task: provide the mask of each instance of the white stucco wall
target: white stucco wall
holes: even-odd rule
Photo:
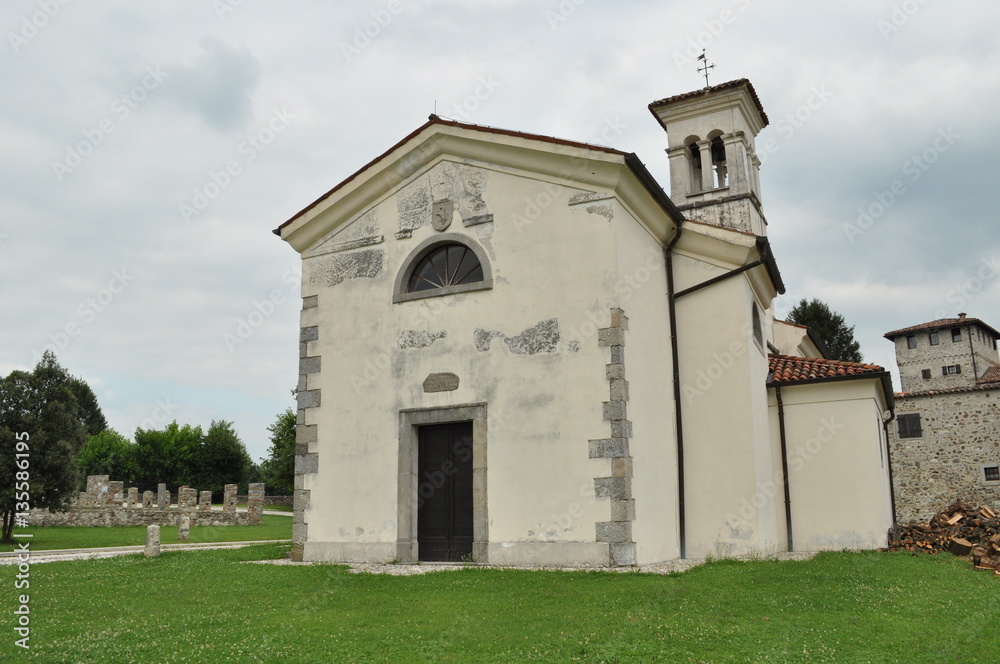
[[[890,492],[884,432],[881,423],[885,406],[877,378],[783,387],[781,391],[784,404],[794,547],[797,551],[869,549],[885,546],[886,534],[892,523]],[[772,429],[776,438],[779,432],[777,403],[773,389],[770,394]],[[783,519],[783,492],[779,487],[772,501],[781,506]]]
[[[415,188],[440,186],[442,165],[430,170],[429,185],[421,173],[359,215],[366,237],[382,236],[383,242],[305,260],[303,296],[318,295],[319,340],[310,343],[309,354],[322,356],[322,372],[308,377],[308,388],[322,390],[322,407],[307,410],[307,424],[318,424],[318,472],[305,476],[303,488],[311,492],[305,521],[308,526],[307,559],[393,559],[398,535],[399,411],[485,402],[488,425],[487,493],[489,506],[489,562],[607,564],[608,544],[595,541],[595,523],[609,520],[608,498],[594,499],[594,478],[608,475],[606,459],[588,459],[588,440],[607,438],[609,424],[602,419],[602,403],[609,399],[609,348],[598,346],[596,329],[610,325],[610,309],[618,304],[618,261],[646,248],[616,249],[615,221],[608,204],[568,205],[578,190],[503,169],[457,163],[458,183],[473,177],[487,182],[481,193],[493,223],[464,227],[457,211],[448,232],[465,234],[479,242],[491,257],[493,289],[393,304],[391,286],[406,257],[419,242],[438,233],[428,224],[412,230],[412,237],[399,239],[401,199],[412,200]],[[551,318],[559,322],[559,338],[553,351],[517,355],[501,338],[491,338],[489,351],[475,345],[477,328],[512,338]],[[350,254],[373,250],[384,254],[379,274],[338,280],[337,274],[351,274]],[[425,394],[421,384],[430,373],[453,372],[461,381],[456,391]],[[446,335],[423,347],[399,348],[399,330]],[[635,339],[649,340],[653,323],[640,322]],[[650,546],[657,556],[670,556],[669,546],[661,539]],[[660,421],[653,417],[643,427],[646,436]],[[655,298],[651,290],[637,301]]]

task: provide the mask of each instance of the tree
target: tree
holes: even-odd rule
[[[88,436],[95,436],[108,428],[108,423],[99,405],[95,394],[86,382],[79,378],[73,377],[69,385],[77,402],[77,415],[84,427]]]
[[[68,506],[69,500],[77,485],[78,473],[76,459],[86,440],[86,432],[79,416],[79,406],[71,384],[74,379],[58,363],[53,352],[47,350],[32,372],[15,371],[0,380],[0,524],[0,540],[10,542],[17,512],[24,512],[27,505],[39,508],[62,509]]]
[[[821,339],[832,359],[854,362],[863,362],[863,357],[860,351],[860,344],[854,339],[854,326],[847,326],[842,315],[832,311],[826,304],[817,299],[807,300],[803,298],[790,312],[787,321],[811,328]]]
[[[197,484],[191,484],[202,490],[208,490],[221,499],[225,484],[231,483],[243,485],[247,483],[252,462],[244,444],[234,429],[233,423],[225,421],[213,421],[203,439],[198,462]]]
[[[203,435],[201,427],[181,426],[175,421],[160,430],[137,428],[135,434],[136,483],[140,490],[155,490],[158,483],[165,483],[169,486],[178,486],[187,485],[197,487],[196,482]]]
[[[83,477],[90,475],[109,475],[112,479],[124,481],[128,487],[138,476],[136,461],[136,446],[123,436],[113,429],[106,429],[96,435],[91,436],[77,458],[77,465]]]
[[[267,429],[271,434],[271,444],[268,457],[261,465],[261,474],[268,493],[274,495],[292,495],[294,491],[295,433],[296,427],[296,413],[290,408],[278,415],[276,421]]]

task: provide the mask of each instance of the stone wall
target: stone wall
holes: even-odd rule
[[[985,482],[982,465],[1000,465],[1000,388],[990,390],[976,389],[955,393],[896,396],[895,415],[920,414],[921,436],[913,438],[900,438],[897,420],[889,425],[897,516],[899,524],[926,520],[958,498],[974,506],[985,505],[1000,511],[1000,482]]]
[[[293,496],[267,496],[265,495],[263,499],[263,504],[265,508],[269,506],[284,506],[293,507]],[[236,498],[236,503],[242,505],[248,505],[248,495],[238,495]]]
[[[42,509],[32,509],[29,516],[29,525],[34,526],[81,526],[104,527],[154,525],[179,525],[182,517],[190,517],[190,527],[244,525],[256,525],[262,523],[247,512],[230,513],[219,511],[209,511],[193,509],[182,510],[174,508],[162,511],[155,509],[128,508],[119,506],[102,508],[78,508],[60,512],[52,512]]]

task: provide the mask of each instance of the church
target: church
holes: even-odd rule
[[[604,567],[646,564],[673,559],[883,546],[894,519],[886,431],[895,407],[889,374],[881,367],[825,359],[821,343],[807,329],[774,319],[773,301],[785,288],[767,236],[755,140],[769,120],[749,80],[740,79],[652,102],[648,108],[665,131],[671,179],[669,197],[634,153],[569,140],[460,122],[435,116],[274,230],[301,255],[303,268],[293,557],[330,562],[459,561],[499,565]]]

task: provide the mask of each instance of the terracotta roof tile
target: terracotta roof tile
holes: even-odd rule
[[[798,357],[770,354],[769,358],[769,384],[782,384],[870,374],[885,374],[885,369],[881,366],[827,359]]]
[[[887,332],[884,337],[891,340],[902,335],[922,331],[930,331],[970,324],[978,325],[990,333],[996,338],[1000,338],[1000,332],[999,332],[979,319],[975,318],[963,317],[965,318],[945,318],[932,321],[909,327]]]
[[[675,102],[692,98],[718,91],[740,87],[745,84],[752,99],[763,121],[762,127],[768,126],[769,120],[755,91],[749,80],[745,78],[734,80],[713,86],[677,95],[653,102],[649,104],[650,111],[659,106],[667,105]]]
[[[992,365],[977,382],[980,384],[995,383],[1000,383],[1000,365]]]

